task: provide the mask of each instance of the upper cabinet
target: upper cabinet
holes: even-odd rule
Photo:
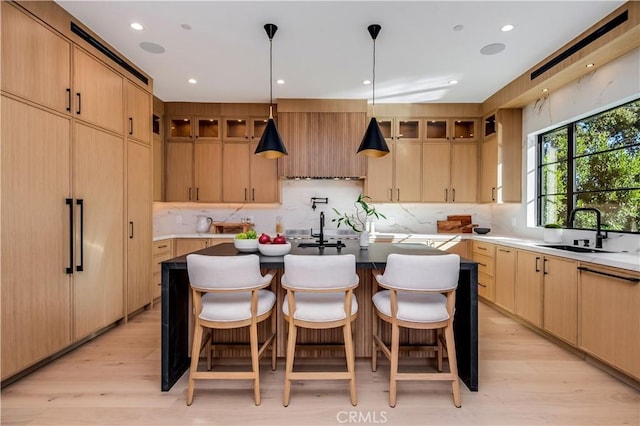
[[[290,177],[364,177],[366,170],[366,158],[356,154],[357,150],[366,130],[366,115],[367,105],[365,100],[305,100],[285,99],[278,102],[278,129],[289,155],[278,160],[281,166],[279,175]]]
[[[123,97],[123,77],[119,75],[89,54],[78,48],[74,48],[73,54],[74,86],[73,95],[74,103],[72,111],[75,117],[118,133],[123,133],[123,118],[124,114]],[[147,126],[151,126],[151,114],[149,114]]]
[[[220,117],[207,116],[205,117],[195,117],[195,138],[200,141],[221,141],[221,127],[220,123],[221,121]]]
[[[424,121],[425,133],[425,140],[428,142],[474,142],[478,140],[478,135],[477,126],[478,120],[473,118],[456,119],[446,118],[429,118]]]
[[[392,118],[381,118],[377,119],[382,133],[387,141],[398,141],[400,140],[408,142],[422,142],[422,133],[421,118],[416,118],[394,117]]]
[[[128,138],[133,139],[147,144],[151,144],[152,122],[152,95],[131,82],[127,80],[126,83],[127,109],[127,124],[128,128],[127,132]]]
[[[501,109],[485,118],[483,127],[483,139],[481,151],[480,188],[479,201],[487,203],[521,202],[521,173],[522,151],[522,109]]]
[[[259,141],[266,126],[268,120],[268,116],[260,116],[258,117],[225,117],[223,120],[224,123],[223,138],[226,142]]]
[[[67,113],[71,111],[71,43],[66,40],[53,31],[38,22],[7,2],[1,2],[1,49],[2,53],[1,70],[1,84],[2,90],[32,101],[60,112]]]

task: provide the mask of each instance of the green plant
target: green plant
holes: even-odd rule
[[[360,194],[354,203],[355,213],[342,213],[333,207],[335,213],[340,217],[336,218],[332,218],[332,222],[336,223],[338,228],[343,224],[352,228],[356,232],[362,232],[366,230],[366,223],[368,218],[373,217],[377,219],[381,218],[386,219],[386,217],[381,213],[377,212],[375,206],[370,204],[371,198]]]
[[[550,224],[546,224],[545,223],[544,228],[558,229],[561,229],[562,227],[561,225],[554,223],[548,223]]]

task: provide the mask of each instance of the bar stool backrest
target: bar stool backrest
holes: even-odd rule
[[[448,291],[457,288],[460,264],[460,256],[456,254],[436,255],[418,255],[390,254],[387,259],[387,263],[383,275],[378,277],[379,282],[389,289],[404,290]]]
[[[244,289],[249,290],[253,288],[264,286],[271,281],[272,275],[268,274],[263,277],[260,271],[260,263],[259,256],[253,254],[241,256],[212,256],[193,254],[187,255],[187,264],[189,279],[192,286],[200,289],[223,290],[235,290]]]
[[[343,255],[323,255],[319,256],[307,255],[284,255],[285,271],[281,281],[285,287],[296,290],[343,290],[346,288],[355,287],[359,282],[359,278],[356,272],[356,266],[355,257],[352,253]]]

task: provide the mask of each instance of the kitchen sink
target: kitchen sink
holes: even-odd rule
[[[537,245],[541,247],[573,252],[582,253],[612,253],[609,251],[605,251],[605,250],[579,246],[569,245]]]

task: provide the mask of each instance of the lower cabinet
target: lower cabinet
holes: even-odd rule
[[[161,263],[174,257],[173,252],[173,239],[166,239],[168,240],[154,241],[152,247],[152,273],[153,277],[152,286],[152,296],[154,300],[161,297],[161,283],[162,279],[161,274]]]
[[[577,346],[577,336],[578,320],[577,311],[578,307],[577,262],[570,260],[544,256],[543,262],[543,328],[547,331],[574,346]]]
[[[516,261],[515,307],[515,314],[538,327],[542,327],[542,260],[543,256],[540,253],[517,250]]]
[[[478,262],[478,295],[483,298],[493,302],[495,299],[495,252],[496,248],[494,244],[473,240],[472,243],[472,257],[474,261]]]
[[[174,255],[175,257],[180,256],[191,253],[195,251],[214,246],[220,244],[228,242],[233,242],[233,238],[176,238],[174,246],[175,250]]]
[[[615,269],[581,262],[579,269],[579,307],[578,316],[580,325],[578,343],[579,348],[625,373],[640,380],[640,273]]]
[[[511,313],[515,313],[515,293],[516,271],[516,249],[504,246],[497,246],[495,258],[495,304]]]

